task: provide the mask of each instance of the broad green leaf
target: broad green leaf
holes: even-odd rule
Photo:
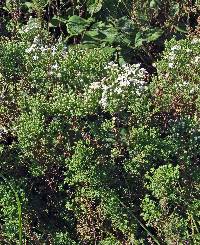
[[[136,34],[135,41],[135,47],[141,47],[143,45],[144,39],[143,40],[141,32],[139,32]]]
[[[91,22],[95,20],[91,19],[93,18],[85,19],[79,16],[75,15],[74,15],[70,17],[69,18],[67,21],[67,29],[70,35],[78,35],[84,32],[91,23]]]
[[[149,4],[150,8],[157,8],[159,3],[161,2],[157,0],[151,0],[150,2],[150,6]]]
[[[163,33],[163,31],[161,30],[156,30],[158,31],[152,30],[152,32],[148,34],[146,39],[147,39],[148,42],[151,42],[157,40]]]
[[[100,11],[102,7],[103,3],[103,0],[90,0],[88,1],[87,2],[87,8],[88,12],[92,15]]]
[[[63,18],[58,16],[54,16],[50,21],[49,26],[52,27],[56,27],[61,23],[66,23],[66,19]]]
[[[136,35],[135,40],[135,47],[141,47],[145,41],[147,43],[152,42],[156,40],[163,34],[163,30],[157,28],[155,29],[150,29],[146,31],[142,32],[138,32]]]
[[[28,9],[32,9],[33,7],[33,3],[31,2],[25,2],[24,4]]]

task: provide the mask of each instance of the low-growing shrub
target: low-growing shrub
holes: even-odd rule
[[[151,80],[145,69],[139,64],[127,64],[119,65],[115,59],[115,49],[106,47],[98,48],[88,48],[83,45],[67,46],[61,40],[55,44],[45,35],[37,34],[34,38],[18,33],[17,40],[2,39],[0,49],[0,87],[1,91],[0,120],[0,157],[1,161],[0,170],[13,184],[16,190],[20,193],[23,211],[23,236],[26,240],[25,244],[171,244],[199,244],[199,215],[198,211],[199,205],[198,193],[199,183],[199,113],[198,98],[200,70],[198,57],[200,48],[198,39],[172,40],[166,43],[166,48],[161,59],[156,63],[157,73]],[[5,183],[0,182],[1,205],[0,209],[1,227],[1,238],[4,243],[16,244],[18,240],[17,211],[11,191],[6,189]]]

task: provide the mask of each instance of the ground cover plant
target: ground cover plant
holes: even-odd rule
[[[200,239],[200,203],[199,194],[200,130],[199,122],[200,104],[200,22],[198,17],[200,5],[198,1],[105,1],[2,1],[0,7],[1,30],[0,35],[0,244],[100,244],[104,245],[127,244],[200,244]]]

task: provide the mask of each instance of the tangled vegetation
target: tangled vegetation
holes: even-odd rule
[[[173,245],[192,244],[196,245],[200,243],[200,170],[200,27],[200,2],[183,0],[85,0],[81,1],[43,0],[5,0],[0,2],[0,174],[0,244],[40,244],[71,245],[75,244],[126,245],[148,244]]]

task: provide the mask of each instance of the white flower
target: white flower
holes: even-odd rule
[[[121,94],[123,92],[122,88],[118,87],[120,88],[115,88],[114,92],[118,93],[116,94]]]
[[[123,87],[124,86],[129,86],[130,85],[130,81],[126,78],[121,78],[123,79],[119,80],[119,86]]]
[[[126,91],[127,91],[128,87],[132,88],[135,92],[137,96],[141,96],[142,92],[147,89],[146,83],[145,79],[147,75],[147,71],[143,68],[140,68],[140,64],[132,64],[134,65],[127,64],[123,64],[121,67],[114,63],[114,62],[110,62],[106,68],[106,69],[110,69],[111,72],[108,77],[104,77],[101,81],[102,96],[99,102],[104,109],[106,108],[108,101],[108,94],[111,99],[118,94],[119,95],[124,96]],[[98,83],[94,83],[89,86],[92,88],[97,88],[101,85]]]
[[[170,52],[168,58],[171,62],[172,61],[175,59],[176,55],[175,54],[171,52],[171,54]]]
[[[25,51],[26,53],[30,53],[36,50],[37,45],[33,43],[30,48],[26,49]]]
[[[38,44],[40,40],[39,36],[36,36],[33,41],[34,44]]]
[[[173,68],[174,66],[174,64],[172,63],[170,63],[168,64],[169,68]]]
[[[34,55],[33,58],[33,60],[38,60],[39,57],[36,55]]]
[[[181,48],[181,46],[180,45],[176,45],[171,48],[172,51],[176,50],[180,50]]]
[[[58,68],[58,64],[56,63],[54,64],[53,64],[51,68],[57,70]]]
[[[107,97],[106,97],[102,95],[102,97],[100,101],[100,103],[104,109],[106,108],[107,104]]]
[[[142,86],[143,87],[146,83],[146,81],[145,80],[142,80],[138,81],[138,84]]]
[[[104,91],[105,91],[109,89],[109,86],[108,86],[104,84],[103,83],[102,88]]]
[[[47,46],[43,47],[44,46],[40,47],[41,52],[43,53],[48,50]]]
[[[24,51],[27,53],[31,53],[32,51],[32,49],[30,48],[28,48]]]
[[[81,72],[79,70],[76,74],[76,77],[80,77],[81,76]],[[88,78],[89,78],[89,77],[88,76]]]
[[[116,69],[118,66],[118,64],[117,64],[112,61],[108,63],[107,66],[104,67],[104,69]]]
[[[101,84],[100,82],[93,82],[90,86],[91,89],[95,89],[94,90],[99,88]]]
[[[34,51],[34,48],[32,46],[24,51],[27,53],[32,53],[30,52]]]
[[[136,90],[136,93],[139,97],[141,94],[142,93],[138,90]]]
[[[193,38],[193,41],[192,39],[191,44],[198,44],[196,43],[200,42],[200,40],[197,38]]]
[[[108,66],[115,66],[116,64],[112,61],[108,63]]]
[[[138,68],[139,69],[140,68],[140,64],[138,62],[137,64],[133,64],[132,67],[137,69]]]
[[[188,85],[189,83],[189,81],[185,81],[184,80],[183,85]]]
[[[196,91],[195,90],[193,87],[190,91],[190,94],[192,94]]]
[[[200,56],[197,56],[197,58],[196,56],[194,60],[197,64],[200,59]]]
[[[141,74],[144,74],[142,75],[147,74],[147,72],[144,68],[140,68],[140,70],[139,70]]]
[[[197,63],[198,64],[200,60],[200,56],[197,56],[190,62],[195,65]]]
[[[3,137],[3,135],[8,133],[8,131],[5,127],[1,126],[0,129],[0,137]]]
[[[57,76],[57,78],[61,78],[62,74],[61,76],[61,73],[58,73]]]
[[[57,50],[55,46],[54,45],[51,49],[52,53],[52,55],[56,55],[55,54]]]

